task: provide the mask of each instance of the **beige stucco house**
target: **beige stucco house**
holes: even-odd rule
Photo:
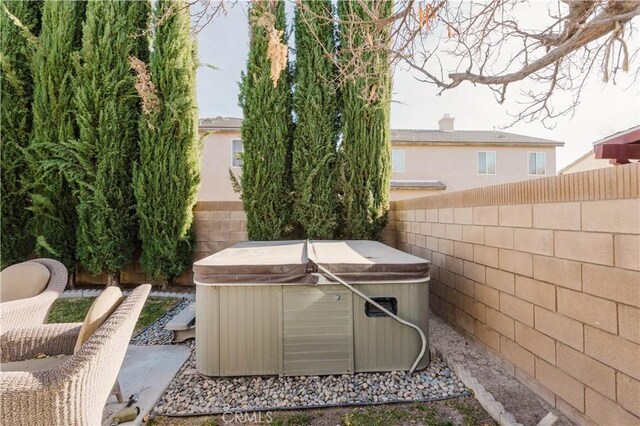
[[[595,153],[592,149],[571,163],[566,166],[562,169],[558,171],[558,174],[567,174],[580,172],[610,167],[615,166],[606,160],[600,159],[595,159]]]
[[[237,155],[243,150],[240,135],[241,118],[225,117],[199,119],[199,129],[203,142],[202,151],[201,185],[197,197],[198,201],[240,201],[239,195],[233,191],[229,174],[230,171],[239,176],[242,164]]]
[[[610,135],[593,143],[593,149],[583,155],[559,171],[558,174],[567,174],[611,167],[620,164],[626,164],[632,161],[637,161],[640,157],[640,124],[630,128]]]
[[[455,130],[453,117],[446,114],[439,122],[439,130],[407,129],[392,130],[392,164],[391,199],[396,200],[498,184],[556,175],[556,148],[564,144],[560,142],[498,131],[481,131]],[[239,196],[233,191],[229,175],[229,169],[237,176],[241,173],[241,161],[237,154],[243,151],[240,135],[241,118],[216,117],[200,120],[200,130],[204,137],[202,173],[202,183],[198,197],[199,201],[239,201]]]

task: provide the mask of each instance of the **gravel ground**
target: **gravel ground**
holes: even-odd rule
[[[428,368],[412,375],[407,372],[363,373],[352,375],[281,377],[259,377],[213,378],[200,375],[195,368],[195,342],[191,340],[184,343],[192,348],[192,354],[163,395],[155,409],[155,414],[196,414],[240,410],[251,410],[288,409],[329,406],[339,404],[367,404],[435,400],[469,395],[469,392],[451,370],[439,359],[433,360]],[[148,328],[133,338],[131,343],[137,345],[170,344],[172,333],[164,329],[165,324],[193,301],[185,299]]]
[[[192,351],[192,355],[172,382],[155,409],[156,414],[201,414],[215,412],[242,410],[265,410],[283,408],[292,409],[306,407],[318,407],[339,404],[361,404],[403,402],[457,397],[470,394],[462,383],[444,364],[441,360],[434,360],[427,369],[412,375],[405,372],[373,373],[362,373],[351,375],[280,377],[259,377],[211,378],[200,375],[195,369],[195,357]],[[193,341],[188,344],[193,348]]]
[[[131,344],[142,346],[147,345],[157,345],[170,344],[173,336],[171,331],[165,329],[165,325],[175,316],[193,301],[188,299],[184,299],[177,304],[177,305],[140,333],[131,339]]]

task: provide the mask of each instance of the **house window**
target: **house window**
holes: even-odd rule
[[[232,167],[242,167],[243,163],[242,157],[243,151],[243,146],[242,141],[238,139],[234,139],[232,142],[232,159],[231,163]]]
[[[528,171],[529,175],[546,175],[546,153],[542,152],[530,152],[528,155]]]
[[[496,152],[477,152],[478,166],[478,174],[495,175],[496,173]]]
[[[392,150],[392,172],[405,172],[405,151],[403,150]]]

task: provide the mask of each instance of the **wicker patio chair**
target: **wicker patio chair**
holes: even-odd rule
[[[41,258],[28,261],[30,262],[42,264],[49,270],[50,276],[47,287],[39,294],[32,297],[0,303],[0,333],[4,333],[10,330],[20,327],[26,327],[39,325],[45,323],[50,309],[53,303],[64,290],[67,284],[68,276],[66,267],[61,263],[52,259]]]
[[[0,343],[0,360],[4,363],[34,358],[38,354],[43,353],[53,358],[57,355],[71,355],[53,368],[29,372],[21,371],[0,373],[0,424],[33,426],[42,424],[51,425],[101,425],[103,409],[115,383],[136,322],[151,287],[147,284],[135,288],[110,316],[82,346],[78,352],[73,353],[82,324],[47,324],[27,329],[19,328],[6,333]]]

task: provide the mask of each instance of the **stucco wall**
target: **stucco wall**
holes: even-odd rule
[[[433,261],[430,305],[462,333],[499,357],[509,371],[550,403],[582,424],[587,423],[624,425],[640,423],[640,164],[630,165],[396,202],[388,231],[395,230],[397,248]]]
[[[392,150],[405,150],[405,172],[392,172],[392,180],[438,180],[447,186],[446,192],[458,191],[478,187],[538,178],[545,176],[532,176],[528,174],[528,152],[546,152],[546,176],[556,176],[556,167],[555,148],[544,147],[464,146],[392,144]],[[477,155],[478,151],[496,151],[496,175],[481,175],[477,173]],[[400,196],[394,196],[396,191],[392,191],[392,199],[400,199]],[[402,191],[398,194],[408,195],[413,191]],[[424,195],[438,194],[442,192],[432,191]],[[414,198],[422,195],[416,192]]]
[[[439,180],[447,186],[446,192],[457,191],[477,187],[537,178],[542,176],[528,176],[528,152],[545,152],[547,160],[546,176],[554,176],[556,172],[556,163],[555,148],[541,147],[514,147],[434,146],[402,144],[393,144],[392,149],[405,150],[406,172],[392,173],[392,179],[405,180]],[[231,167],[232,151],[232,140],[241,138],[239,131],[223,131],[210,134],[204,137],[201,173],[201,184],[198,194],[198,201],[237,201],[241,198],[232,189],[229,177],[229,167],[239,177],[242,168]],[[477,151],[496,151],[496,175],[477,175]],[[444,191],[420,190],[399,190],[393,189],[390,194],[391,200],[398,200],[438,194]]]
[[[606,159],[595,159],[595,153],[592,152],[590,155],[571,165],[562,170],[562,174],[574,173],[597,169],[613,167],[613,165]]]
[[[238,167],[232,167],[232,140],[241,138],[239,131],[218,131],[220,132],[210,133],[203,138],[201,168],[201,184],[197,197],[198,201],[240,201],[239,194],[235,193],[232,188],[229,176],[229,168],[238,176],[242,169]]]

